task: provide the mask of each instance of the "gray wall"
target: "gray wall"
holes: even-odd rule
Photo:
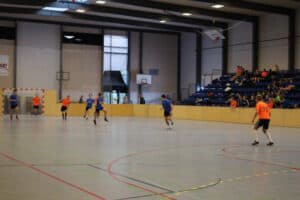
[[[85,45],[69,44],[63,44],[63,72],[70,72],[70,79],[63,81],[63,86],[62,88],[63,96],[70,95],[72,100],[77,101],[82,94],[85,97],[87,97],[89,93],[93,93],[95,96],[101,89],[101,57],[102,51],[100,46]]]
[[[260,17],[260,41],[259,45],[260,49],[259,56],[259,69],[269,68],[275,64],[278,64],[282,70],[288,70],[288,17],[282,15],[266,14]],[[251,71],[252,65],[252,24],[244,22],[235,22],[230,24],[229,36],[228,63],[228,72],[234,72],[237,65],[242,65],[247,69]],[[220,69],[222,56],[221,45],[220,43],[215,43],[205,36],[203,38],[203,50],[202,73],[211,73],[213,69]],[[300,68],[300,40],[297,38],[297,48],[296,67]],[[300,34],[300,28],[298,28],[296,33]],[[298,24],[300,25],[300,20],[298,20]],[[300,18],[298,13],[298,19]]]
[[[15,41],[11,40],[2,40],[1,38],[0,43],[0,55],[4,55],[8,56],[8,76],[0,76],[0,87],[3,88],[12,88],[14,83],[14,79],[15,65]]]
[[[196,47],[197,47],[196,42],[196,34],[194,33],[182,33],[181,36],[181,88],[182,98],[186,98],[191,93],[193,93],[195,88],[196,82],[196,56],[197,52]]]
[[[260,30],[260,54],[259,65],[260,69],[267,68],[272,65],[278,64],[282,70],[288,70],[288,38],[287,40],[288,34],[288,17],[281,15],[274,15],[268,14],[270,15],[265,15],[261,17]]]
[[[222,68],[222,40],[216,41],[211,40],[208,36],[204,35],[202,37],[202,75],[209,74],[211,74],[213,70],[221,70]]]
[[[237,24],[232,22],[229,26],[233,28],[228,31],[229,38],[228,59],[228,72],[232,73],[236,71],[236,66],[241,65],[246,69],[250,71],[252,70],[252,24],[250,23],[245,22],[241,22]]]
[[[13,40],[7,40],[1,39],[0,42],[0,55],[6,55],[9,57],[8,64],[9,69],[8,76],[0,76],[0,87],[3,88],[12,88],[13,86],[14,79],[15,65],[15,41]],[[6,21],[0,21],[0,26],[7,27],[15,27],[15,23],[14,22]]]
[[[300,69],[300,9],[298,9],[296,15],[296,36],[297,34],[296,43],[296,55],[295,53],[296,58],[295,65],[296,65],[296,69]]]
[[[136,75],[139,74],[140,56],[140,36],[139,32],[131,32],[131,40],[129,45],[130,49],[129,48],[130,54],[130,77],[131,77],[130,84],[130,99],[132,102],[133,103],[138,103],[138,87],[136,83]]]
[[[159,69],[159,75],[152,77],[152,86],[143,86],[143,95],[148,102],[156,102],[160,99],[160,95],[163,93],[170,95],[173,99],[177,99],[177,56],[178,58],[177,51],[177,36],[175,35],[164,34],[148,33],[144,33],[143,40],[143,72],[148,73],[151,68]]]
[[[26,87],[33,88],[58,89],[58,82],[56,79],[56,74],[59,70],[60,62],[60,27],[57,25],[42,24],[23,22],[19,22],[18,24],[17,45],[17,87],[28,88]]]

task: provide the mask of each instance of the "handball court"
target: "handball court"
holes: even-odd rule
[[[10,121],[6,115],[0,122],[0,199],[7,200],[100,200],[104,199],[113,200],[137,199],[142,200],[169,199],[249,200],[299,199],[300,193],[300,133],[298,129],[271,126],[275,146],[269,148],[265,145],[267,141],[264,135],[260,134],[260,145],[254,148],[250,145],[253,140],[251,125],[245,125],[179,120],[175,120],[175,127],[171,130],[166,129],[162,119],[114,117],[107,124],[102,119],[95,127],[91,119],[87,120],[77,117],[70,117],[67,121],[63,121],[59,118],[43,117],[21,116],[19,121]]]

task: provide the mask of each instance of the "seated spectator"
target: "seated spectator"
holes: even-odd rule
[[[274,106],[274,102],[273,98],[269,97],[267,101],[267,104],[269,108],[273,108]]]
[[[280,107],[281,107],[283,100],[282,96],[281,96],[279,92],[276,97],[274,99],[274,104],[277,108]]]
[[[214,93],[210,91],[210,92],[207,93],[207,95],[209,98],[214,97]]]
[[[250,98],[249,103],[250,108],[251,107],[255,107],[256,103],[255,97],[252,95]]]
[[[232,92],[231,84],[229,82],[228,84],[227,82],[226,87],[224,90],[226,99],[229,97]]]
[[[279,66],[276,64],[275,64],[272,69],[272,72],[277,74],[279,71]]]
[[[230,107],[232,108],[236,108],[238,104],[237,103],[237,102],[233,96],[230,101]]]
[[[237,66],[236,71],[236,76],[241,76],[243,74],[244,70],[242,66]]]
[[[295,85],[293,84],[293,80],[292,79],[290,80],[289,81],[285,87],[280,87],[280,90],[283,91],[290,91],[294,89],[295,89]]]
[[[268,73],[266,69],[264,69],[261,74],[261,77],[265,79],[268,77]]]
[[[249,102],[246,96],[243,96],[241,102],[241,106],[244,107],[249,107]]]

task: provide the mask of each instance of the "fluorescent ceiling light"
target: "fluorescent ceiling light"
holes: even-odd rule
[[[72,39],[76,36],[70,35],[64,35],[65,38],[70,39]]]
[[[96,3],[99,4],[105,4],[107,2],[103,0],[97,0]]]
[[[68,8],[56,7],[44,7],[41,9],[49,11],[64,12],[68,10]]]
[[[83,13],[87,12],[83,9],[77,9],[76,12]]]
[[[160,20],[160,23],[166,23],[168,21],[164,20]]]
[[[185,12],[181,14],[184,16],[191,16],[192,14],[193,13]]]
[[[223,8],[225,6],[221,4],[215,4],[210,7],[218,9],[220,8]]]

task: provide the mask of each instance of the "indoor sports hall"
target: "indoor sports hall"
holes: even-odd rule
[[[300,76],[300,3],[295,0],[142,0],[0,0],[0,200],[196,200],[297,200],[300,195]]]

